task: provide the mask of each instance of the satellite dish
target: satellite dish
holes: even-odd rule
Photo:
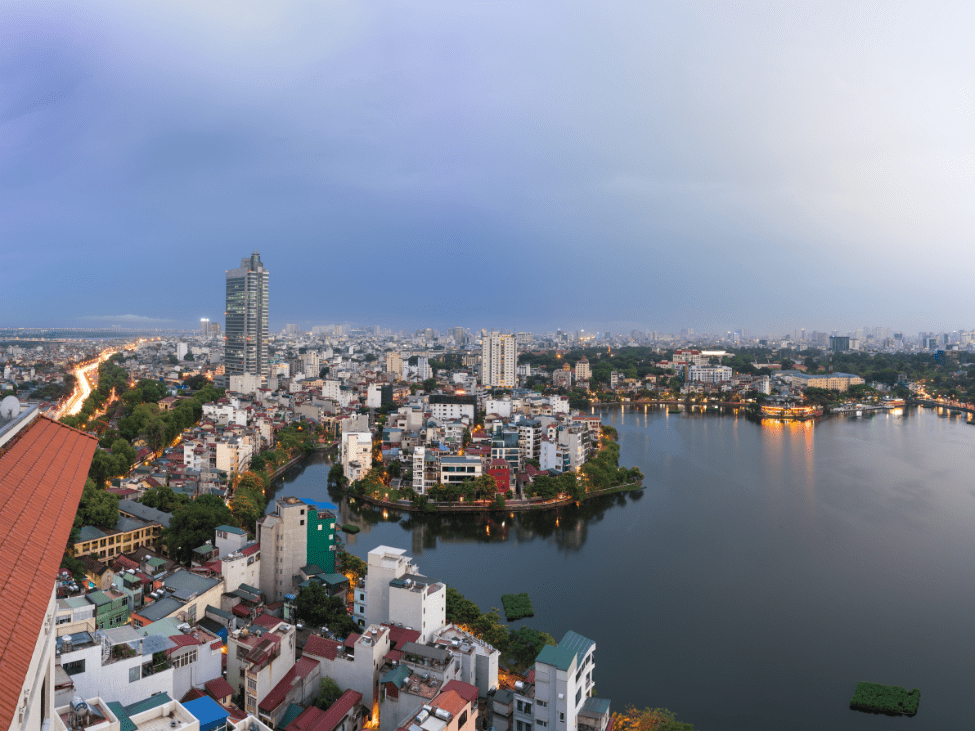
[[[0,403],[0,417],[7,419],[11,419],[19,415],[21,410],[20,400],[15,396],[11,395],[4,398]]]

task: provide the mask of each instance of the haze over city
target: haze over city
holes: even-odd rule
[[[100,3],[72,6],[13,2],[0,7],[0,66],[5,91],[0,106],[0,228],[4,326],[194,327],[201,317],[222,318],[223,271],[245,253],[259,248],[271,272],[271,327],[340,322],[406,327],[612,330],[791,332],[796,328],[842,331],[871,323],[909,332],[964,328],[965,275],[972,265],[972,44],[973,10],[963,3],[460,4],[443,2],[275,4]]]

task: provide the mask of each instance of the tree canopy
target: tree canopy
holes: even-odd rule
[[[76,515],[74,521],[74,527],[93,526],[105,530],[114,528],[119,518],[118,508],[119,498],[99,486],[89,477],[85,483]]]
[[[326,626],[334,633],[339,636],[346,637],[359,630],[358,625],[347,612],[346,603],[343,597],[339,596],[329,597],[326,589],[315,582],[311,582],[308,586],[300,588],[294,605],[298,619],[314,626]]]
[[[204,495],[191,502],[176,509],[170,521],[170,527],[163,530],[163,541],[172,559],[189,565],[194,549],[214,539],[215,529],[221,525],[237,526],[238,522],[230,510],[218,496]]]

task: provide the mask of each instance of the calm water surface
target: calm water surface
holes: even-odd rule
[[[668,414],[663,409],[637,407],[596,411],[620,431],[621,465],[638,466],[646,476],[644,490],[546,514],[426,519],[340,503],[341,522],[360,524],[363,532],[347,538],[347,550],[363,558],[379,543],[408,549],[424,573],[450,583],[485,609],[499,605],[502,593],[529,591],[537,614],[525,623],[558,637],[571,628],[597,641],[596,688],[621,711],[626,705],[667,707],[699,729],[969,729],[975,721],[971,702],[975,640],[975,483],[975,429],[962,417],[947,417],[930,410],[910,409],[861,418],[760,426],[734,415]],[[876,716],[849,711],[848,701],[859,679],[921,689],[920,710],[915,718]],[[327,500],[328,459],[316,457],[284,478],[279,494]]]

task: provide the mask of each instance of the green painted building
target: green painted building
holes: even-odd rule
[[[307,553],[306,564],[313,564],[321,568],[324,573],[335,573],[336,535],[336,517],[334,511],[338,511],[335,506],[327,503],[304,499],[302,501],[308,506],[307,525]]]
[[[96,629],[110,629],[127,624],[130,617],[130,595],[114,589],[90,592],[86,596],[95,606],[95,619]]]

